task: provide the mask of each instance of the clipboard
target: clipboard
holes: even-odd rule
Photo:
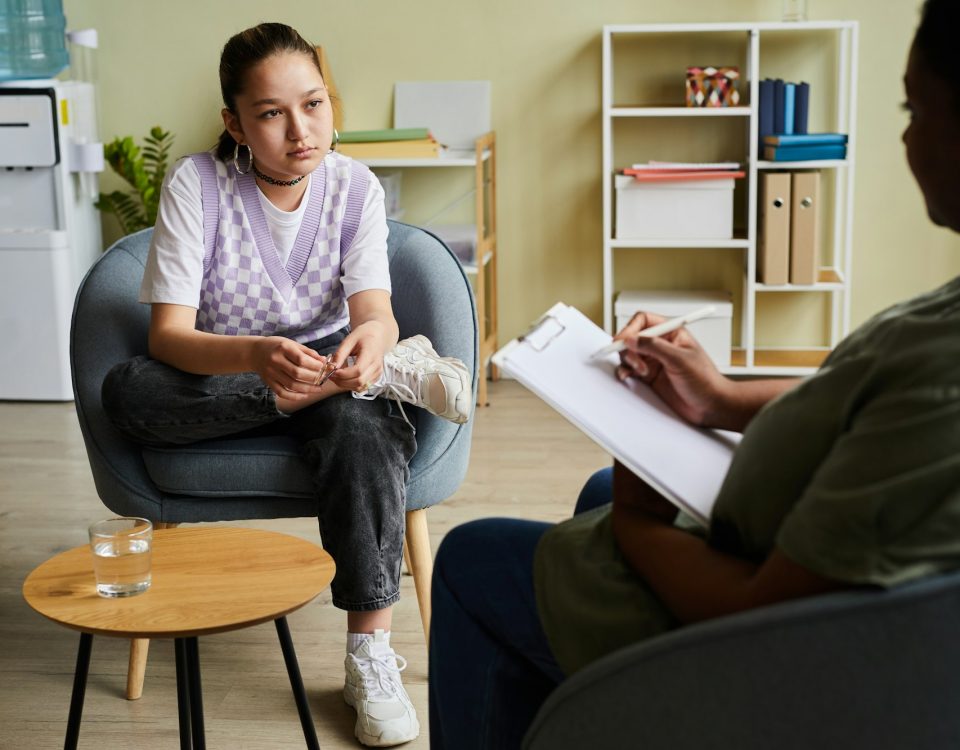
[[[632,379],[621,383],[614,374],[620,358],[615,354],[591,362],[591,355],[611,342],[611,337],[577,309],[559,302],[534,323],[528,332],[507,344],[493,355],[493,363],[545,401],[606,451],[702,525],[708,526],[710,513],[741,437],[738,433],[694,427],[680,419],[645,383]]]

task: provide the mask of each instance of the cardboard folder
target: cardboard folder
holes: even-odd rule
[[[758,262],[758,281],[763,284],[776,285],[783,285],[788,282],[789,272],[791,192],[791,174],[785,173],[763,172],[761,176],[760,217],[760,226]]]
[[[819,259],[819,194],[820,172],[794,172],[792,176],[790,259],[790,284],[811,285],[816,282]]]

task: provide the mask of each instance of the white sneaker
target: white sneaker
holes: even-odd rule
[[[388,747],[408,742],[418,737],[420,728],[415,709],[401,682],[400,674],[407,666],[406,660],[396,654],[389,644],[383,630],[377,629],[373,637],[363,642],[355,652],[347,654],[345,661],[346,674],[344,696],[346,703],[357,711],[355,735],[363,745],[378,747]]]
[[[363,394],[353,394],[359,398],[369,399],[381,396],[425,408],[430,413],[458,424],[464,423],[469,419],[473,404],[470,374],[464,364],[456,358],[439,356],[425,336],[417,335],[399,342],[384,358],[383,374],[378,382],[374,384]]]

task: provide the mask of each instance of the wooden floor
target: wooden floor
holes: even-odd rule
[[[70,696],[78,636],[36,614],[22,601],[21,586],[29,571],[51,555],[86,542],[86,525],[109,513],[97,498],[72,404],[0,403],[0,750],[62,747]],[[603,453],[549,408],[514,382],[490,383],[490,407],[477,411],[470,470],[457,495],[428,512],[433,550],[451,527],[479,517],[506,516],[555,521],[570,515],[580,485],[592,471],[610,463]],[[213,750],[270,750],[305,747],[274,627],[268,624],[200,639],[207,746]],[[178,748],[174,654],[170,640],[152,643],[143,698],[132,702],[124,700],[127,642],[97,637],[94,643],[79,747]],[[353,735],[353,712],[342,700],[345,617],[325,595],[288,618],[322,748],[357,748]],[[421,718],[422,734],[409,748],[427,748],[427,660],[412,579],[404,575],[401,600],[395,609],[392,643],[410,662],[403,679]],[[277,530],[319,541],[315,519],[297,519],[244,524]]]

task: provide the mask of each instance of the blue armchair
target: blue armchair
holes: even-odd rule
[[[951,573],[890,590],[845,592],[781,604],[700,624],[621,650],[585,668],[560,686],[542,707],[524,740],[524,750],[570,750],[591,747],[661,750],[799,750],[842,748],[846,750],[938,750],[960,746],[960,715],[954,703],[960,691],[960,573]]]
[[[150,307],[136,302],[152,232],[150,228],[119,240],[94,264],[79,288],[73,316],[70,354],[77,413],[98,494],[105,505],[116,514],[142,516],[162,525],[192,522],[315,516],[312,484],[294,439],[282,437],[218,439],[176,448],[146,448],[123,437],[108,420],[101,406],[100,388],[106,373],[114,364],[146,352]],[[392,303],[402,338],[422,332],[443,355],[460,358],[472,373],[476,393],[478,370],[478,326],[471,286],[456,258],[438,238],[419,228],[391,221],[389,225],[388,252],[393,289]],[[454,494],[467,471],[473,420],[458,426],[418,409],[407,409],[417,428],[418,449],[411,463],[407,489],[406,540],[407,561],[414,579],[425,635],[429,630],[432,562],[424,510]],[[127,697],[139,697],[147,643],[134,643]]]

